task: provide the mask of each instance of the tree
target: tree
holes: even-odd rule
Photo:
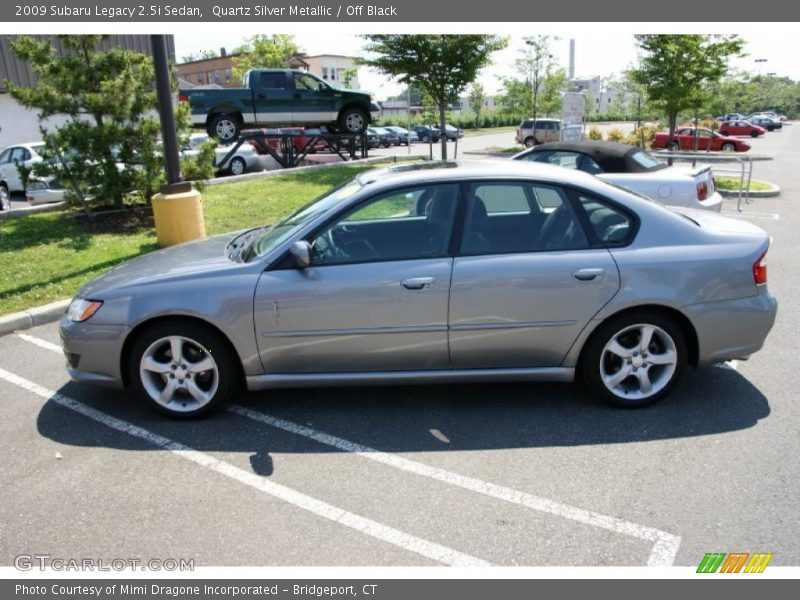
[[[544,83],[551,76],[555,64],[550,49],[550,42],[559,38],[547,35],[538,35],[524,38],[527,49],[520,50],[522,56],[515,61],[515,66],[523,76],[529,88],[531,97],[529,114],[535,121],[540,109],[540,96],[545,88]],[[552,90],[550,90],[550,98],[552,102]],[[563,79],[567,80],[565,74]]]
[[[665,113],[668,121],[670,141],[672,140],[680,111],[697,107],[707,100],[710,87],[727,73],[727,62],[730,57],[741,55],[744,42],[735,35],[671,35],[636,35],[637,44],[642,53],[639,60],[639,66],[630,71],[631,80],[643,86],[650,102]]]
[[[235,79],[241,79],[248,70],[255,68],[280,68],[285,67],[288,60],[297,53],[299,49],[292,35],[282,34],[266,35],[260,34],[248,38],[245,44],[235,49],[233,59],[233,75]]]
[[[363,36],[369,41],[364,49],[375,57],[362,61],[384,73],[396,78],[402,83],[418,87],[432,99],[438,109],[439,123],[443,130],[446,124],[446,113],[448,106],[457,101],[464,88],[475,80],[479,70],[488,65],[492,53],[505,47],[507,43],[505,39],[492,35],[443,35],[376,34]],[[446,135],[441,140],[443,160],[447,158]]]
[[[111,201],[116,206],[121,206],[125,197],[133,191],[148,199],[163,180],[163,165],[155,143],[160,130],[159,121],[149,114],[157,107],[154,86],[154,71],[151,58],[143,54],[118,48],[101,51],[97,47],[104,35],[63,35],[58,37],[66,51],[61,55],[57,54],[49,41],[40,41],[22,35],[9,42],[17,56],[27,61],[38,78],[38,86],[31,88],[19,86],[10,81],[5,82],[9,93],[26,108],[38,109],[43,138],[46,142],[45,161],[36,165],[34,172],[42,176],[56,176],[68,174],[68,178],[102,201]],[[44,127],[44,120],[56,115],[66,115],[67,122],[52,130]]]
[[[474,114],[474,127],[476,128],[480,127],[480,118],[482,110],[486,102],[486,96],[484,87],[479,82],[473,82],[470,89],[469,98],[469,104]]]

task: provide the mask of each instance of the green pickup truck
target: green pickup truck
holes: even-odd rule
[[[219,138],[223,143],[237,139],[242,129],[247,127],[282,126],[332,126],[342,133],[361,134],[374,119],[379,117],[380,107],[374,103],[368,92],[338,88],[306,71],[286,69],[254,69],[247,72],[244,77],[245,88],[203,89],[184,89],[179,91],[179,101],[190,103],[193,126],[206,128],[209,135]]]

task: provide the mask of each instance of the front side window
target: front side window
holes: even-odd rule
[[[325,83],[309,74],[295,74],[294,79],[295,89],[299,91],[318,91],[326,87]]]
[[[501,254],[578,249],[588,247],[588,241],[573,211],[565,191],[555,186],[535,183],[474,184],[469,195],[461,251],[465,255],[488,254]]]
[[[385,261],[422,259],[447,255],[458,197],[458,185],[448,184],[408,189],[381,195],[357,207],[320,232],[311,240],[312,250],[312,264],[318,266]]]

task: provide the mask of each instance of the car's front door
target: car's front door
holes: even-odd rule
[[[342,94],[336,91],[326,83],[306,73],[294,73],[293,120],[300,125],[309,125],[331,123],[336,121],[337,117],[336,105]]]
[[[293,121],[292,116],[293,92],[290,77],[285,71],[263,71],[258,73],[258,86],[254,91],[254,98],[256,117],[258,124],[283,125],[291,125]]]
[[[449,315],[451,361],[454,368],[552,367],[559,365],[584,326],[616,293],[619,287],[618,271],[609,251],[587,235],[576,214],[579,209],[570,199],[568,191],[552,185],[524,182],[483,182],[472,185],[467,197],[467,210],[460,251],[454,262]],[[599,227],[610,235],[621,235],[611,228],[613,217],[598,214]]]
[[[27,166],[26,159],[30,160],[30,154],[24,147],[13,147],[6,156],[4,152],[5,161],[0,166],[2,170],[2,178],[6,183],[10,192],[24,191],[24,187],[21,176],[19,172],[19,166]]]
[[[303,269],[286,267],[265,271],[257,286],[254,307],[255,330],[263,367],[267,373],[355,372],[391,370],[448,369],[447,318],[449,287],[453,261],[449,246],[458,195],[458,185],[424,186],[381,194],[343,215],[311,237],[312,265]]]

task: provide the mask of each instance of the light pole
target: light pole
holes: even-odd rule
[[[525,42],[528,47],[529,61],[529,81],[531,88],[532,114],[534,121],[534,131],[535,129],[536,110],[535,103],[535,94],[533,76],[533,53],[534,41],[531,39],[526,39]]]
[[[754,62],[758,64],[758,72],[759,78],[761,75],[762,67],[763,63],[767,62],[768,59],[762,58],[758,59],[754,59],[756,60]]]

